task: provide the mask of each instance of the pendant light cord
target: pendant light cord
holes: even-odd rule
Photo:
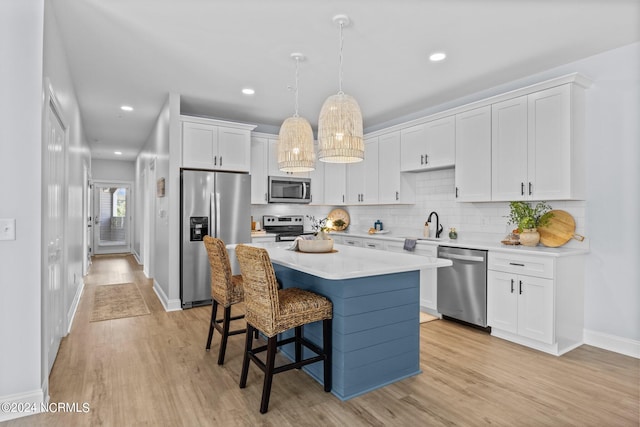
[[[296,57],[296,64],[295,85],[295,112],[293,117],[299,117],[298,112],[298,106],[299,108],[298,99],[298,91],[299,71],[299,57]]]
[[[339,90],[338,94],[344,94],[343,89],[342,91],[343,75],[343,44],[344,40],[343,35],[343,29],[344,25],[341,21],[340,25],[340,29],[339,52]]]

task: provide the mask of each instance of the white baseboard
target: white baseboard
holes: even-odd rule
[[[181,303],[180,299],[176,299],[170,300],[155,279],[154,281],[153,289],[160,301],[164,308],[166,312],[174,311],[178,311],[182,310]]]
[[[29,392],[3,396],[0,396],[0,406],[4,409],[0,411],[0,422],[35,414],[40,412],[41,405],[48,403],[42,388]],[[4,408],[10,409],[10,411],[5,411]]]
[[[600,348],[640,359],[640,341],[617,336],[584,329],[584,343],[590,345]]]
[[[82,279],[80,279],[80,282],[76,292],[76,294],[67,315],[67,325],[68,327],[66,333],[69,334],[71,330],[72,324],[79,305],[80,299],[84,289],[84,283]]]
[[[136,261],[138,264],[139,265],[143,265],[143,263],[142,263],[139,255],[134,249],[132,252]]]

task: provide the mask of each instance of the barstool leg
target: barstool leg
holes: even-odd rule
[[[332,319],[324,319],[323,322],[323,341],[324,363],[324,388],[325,392],[331,391],[332,385]]]
[[[245,346],[241,376],[239,384],[240,388],[245,388],[247,380],[249,365],[249,352],[252,351],[252,333],[255,329],[247,323],[247,328],[245,342]]]
[[[231,306],[224,308],[223,321],[223,329],[222,338],[219,351],[218,365],[222,365],[224,363],[224,359],[226,350],[227,343],[229,335],[230,324],[231,310]]]
[[[301,341],[302,337],[302,326],[298,326],[296,327],[295,328],[295,362],[299,362],[303,359],[301,359],[302,353],[302,345]]]
[[[216,320],[217,308],[218,304],[216,300],[213,300],[211,317],[210,326],[206,348],[207,352],[208,351],[210,350],[213,333],[215,328],[214,329],[214,324]]]
[[[260,409],[260,413],[265,414],[268,410],[269,400],[272,383],[275,360],[277,345],[277,335],[268,338],[267,351],[266,366],[261,405]]]

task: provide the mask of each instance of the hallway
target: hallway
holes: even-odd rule
[[[439,320],[421,324],[421,374],[345,402],[323,391],[321,386],[304,372],[295,370],[276,375],[269,412],[263,416],[258,412],[263,375],[255,366],[250,369],[247,388],[241,391],[238,386],[244,340],[242,336],[230,338],[224,367],[216,364],[219,335],[214,336],[211,352],[204,351],[211,307],[201,307],[182,311],[165,312],[152,288],[152,280],[146,278],[133,256],[105,255],[94,257],[71,333],[63,339],[50,379],[51,403],[89,403],[88,413],[56,413],[40,414],[0,423],[7,426],[126,426],[139,425],[162,426],[246,426],[263,425],[286,426],[358,426],[459,425],[638,426],[640,391],[640,362],[636,359],[585,345],[561,357],[551,356],[492,337],[486,333],[451,322]],[[150,311],[150,315],[94,322],[89,321],[96,286],[135,281]]]

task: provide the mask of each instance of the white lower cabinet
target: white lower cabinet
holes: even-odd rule
[[[438,315],[437,308],[437,268],[425,269],[420,271],[420,304],[421,310],[426,311],[434,315]],[[433,245],[418,244],[413,252],[416,255],[430,257],[437,257],[437,246]],[[385,249],[392,252],[411,253],[404,250],[404,242],[386,242]]]
[[[556,355],[560,355],[582,344],[584,316],[583,299],[584,265],[583,256],[551,257],[493,252],[489,251],[487,286],[487,323],[492,329],[492,335]]]
[[[495,271],[488,271],[488,322],[490,326],[549,344],[553,344],[553,305],[554,301],[553,294],[553,280],[536,277],[520,275]]]

